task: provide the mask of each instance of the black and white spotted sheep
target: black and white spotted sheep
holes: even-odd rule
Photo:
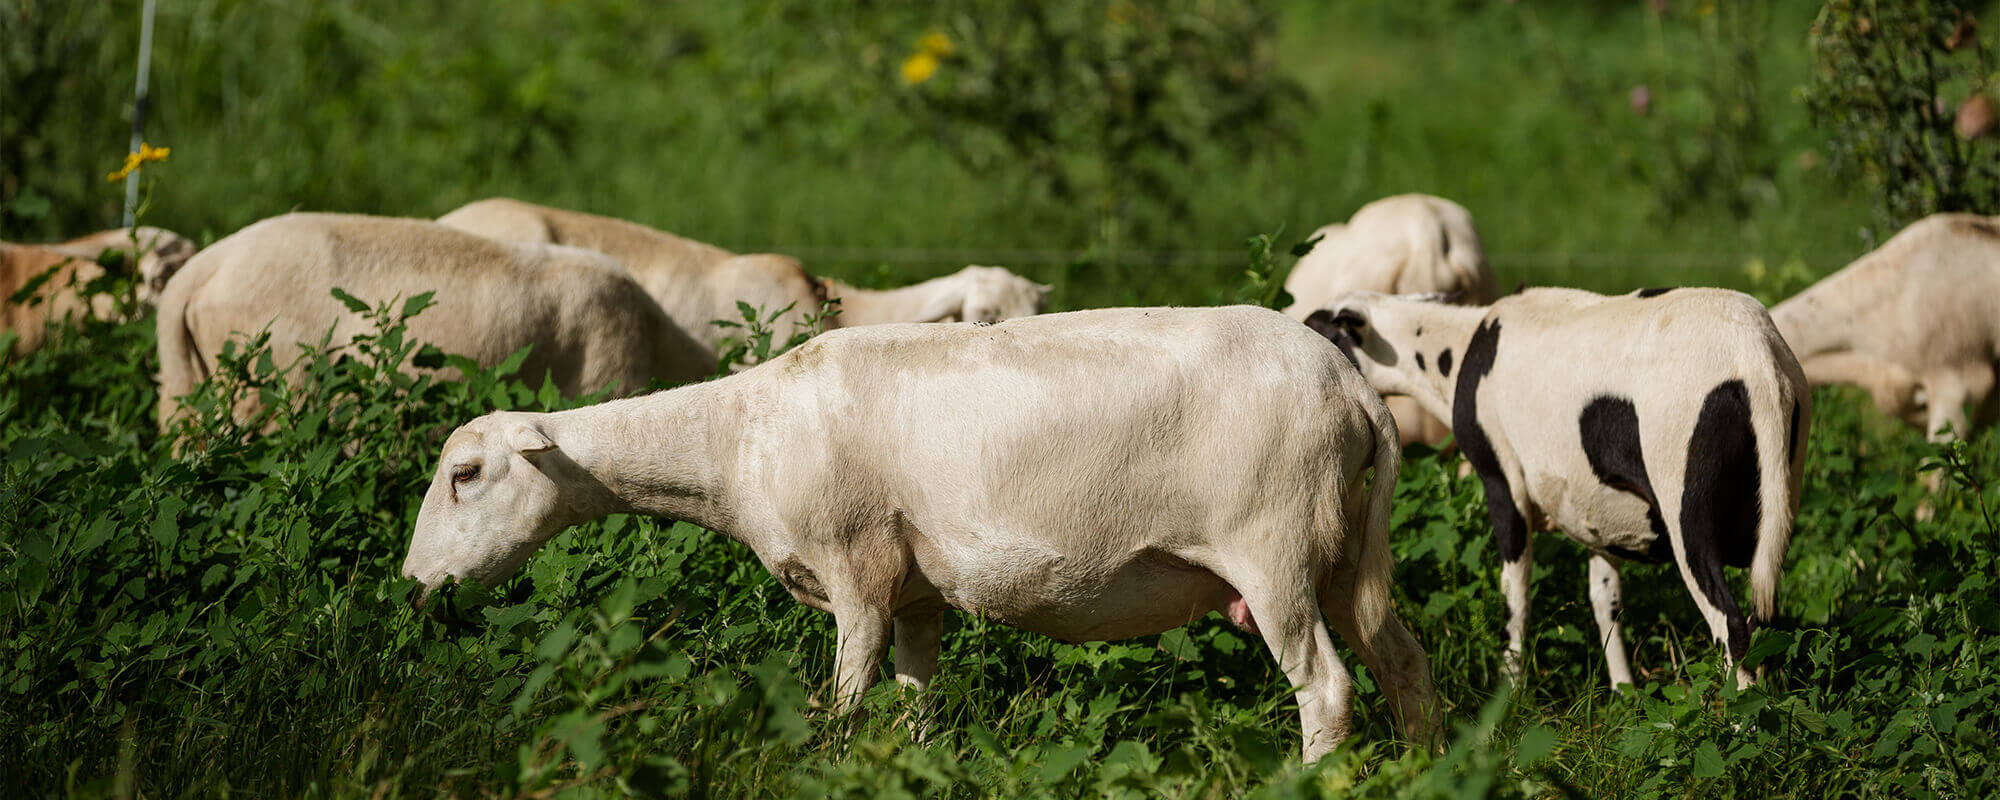
[[[1619,626],[1619,565],[1625,560],[1673,562],[1744,686],[1754,680],[1742,664],[1752,629],[1725,580],[1723,566],[1749,567],[1755,620],[1771,620],[1800,489],[1811,402],[1804,373],[1763,307],[1747,295],[1718,289],[1650,289],[1616,297],[1569,289],[1532,289],[1482,308],[1448,305],[1429,295],[1345,294],[1309,316],[1306,322],[1349,355],[1379,393],[1414,397],[1429,413],[1451,420],[1456,439],[1483,482],[1503,566],[1502,583],[1509,609],[1507,668],[1518,679],[1528,616],[1533,530],[1559,529],[1590,551],[1590,596],[1614,686],[1632,681]]]

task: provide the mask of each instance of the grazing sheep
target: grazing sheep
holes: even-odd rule
[[[892,322],[993,321],[1038,313],[1048,288],[996,267],[968,267],[953,275],[894,290],[870,291],[812,277],[792,258],[771,254],[741,255],[624,220],[537,205],[506,198],[490,198],[468,204],[439,218],[440,223],[500,240],[559,243],[601,251],[621,261],[671,317],[713,352],[731,331],[712,324],[717,320],[739,320],[738,300],[772,312],[790,305],[791,311],[779,319],[776,336],[784,340],[803,327],[804,316],[817,312],[823,301],[835,296],[842,301],[842,312],[826,324],[841,327]]]
[[[1746,686],[1753,679],[1741,663],[1752,631],[1723,576],[1722,566],[1748,567],[1757,620],[1770,621],[1799,494],[1809,416],[1809,390],[1800,368],[1761,305],[1741,293],[1710,289],[1650,290],[1614,297],[1567,289],[1535,289],[1499,300],[1489,308],[1452,306],[1431,298],[1360,292],[1344,295],[1306,321],[1351,355],[1376,390],[1415,397],[1431,414],[1451,419],[1458,443],[1482,480],[1503,568],[1502,583],[1509,607],[1507,667],[1518,677],[1524,642],[1534,529],[1558,529],[1590,550],[1590,594],[1614,686],[1632,681],[1617,617],[1621,559],[1675,563],[1690,594]]]
[[[63,242],[44,245],[50,249],[87,260],[96,261],[107,251],[140,252],[136,261],[137,299],[146,306],[153,306],[168,280],[196,253],[197,247],[193,241],[167,230],[149,226],[107,230]]]
[[[1307,759],[1326,753],[1347,735],[1352,685],[1322,620],[1348,640],[1384,687],[1412,740],[1422,741],[1435,722],[1428,659],[1392,610],[1387,524],[1400,456],[1386,409],[1337,350],[1275,311],[1235,309],[1109,309],[1020,319],[996,325],[890,325],[832,331],[762,366],[717,381],[566,412],[489,414],[463,425],[446,441],[401,571],[423,584],[418,603],[452,580],[502,581],[562,529],[614,513],[639,513],[699,524],[746,544],[799,602],[834,614],[837,631],[836,701],[845,709],[873,682],[893,628],[897,680],[922,689],[935,674],[944,611],[954,608],[1069,642],[1118,639],[1170,630],[1217,610],[1265,641],[1298,691]]]
[[[678,382],[702,378],[713,368],[696,343],[668,319],[622,268],[601,253],[559,246],[510,244],[479,237],[427,221],[337,214],[293,213],[255,223],[203,250],[166,286],[157,322],[161,363],[160,420],[164,429],[178,410],[179,399],[212,373],[225,340],[269,329],[273,357],[284,366],[302,353],[300,343],[316,343],[331,330],[333,345],[342,345],[371,326],[330,294],[337,287],[365,300],[380,301],[436,290],[436,306],[409,321],[409,336],[490,367],[525,346],[534,346],[519,374],[533,380],[548,374],[563,393],[575,395],[610,387],[623,394],[641,390],[654,378]]]
[[[1939,213],[1917,221],[1872,252],[1773,308],[1770,314],[1813,384],[1852,383],[1868,390],[1881,412],[1922,428],[1933,441],[1970,434],[1977,425],[1989,424],[2000,410],[1993,390],[2000,361],[2000,217]]]
[[[106,274],[98,260],[107,250],[133,249],[136,235],[139,249],[144,251],[138,260],[137,300],[150,307],[157,299],[157,292],[194,251],[194,243],[160,228],[112,229],[63,242],[36,245],[0,243],[0,327],[18,335],[7,355],[18,357],[34,351],[45,342],[47,324],[52,321],[78,320],[85,316],[108,321],[115,315],[116,304],[111,296],[82,297],[78,293],[82,287]],[[10,299],[44,274],[49,274],[32,297],[20,304]]]
[[[107,320],[112,318],[116,303],[107,295],[83,296],[80,291],[84,285],[102,276],[105,271],[94,261],[57,251],[43,246],[0,243],[0,326],[0,330],[11,331],[17,336],[6,355],[16,358],[37,350],[45,343],[49,322],[73,322],[87,316]],[[31,295],[18,304],[11,299],[45,274],[49,275]]]
[[[837,319],[843,327],[900,322],[970,322],[991,323],[1039,314],[1050,286],[1036,283],[998,266],[966,266],[955,273],[897,289],[879,290],[860,289],[830,278],[825,281],[828,297],[841,300],[842,312]]]
[[[1286,289],[1296,300],[1285,312],[1300,321],[1348,291],[1371,291],[1393,294],[1431,293],[1456,294],[1462,302],[1481,306],[1497,300],[1497,286],[1471,215],[1464,207],[1443,198],[1420,194],[1403,194],[1380,199],[1361,207],[1346,224],[1328,224],[1314,233],[1322,238],[1307,255],[1301,257],[1286,280]],[[1404,443],[1439,444],[1450,431],[1448,424],[1425,414],[1413,400],[1399,397],[1388,399]]]

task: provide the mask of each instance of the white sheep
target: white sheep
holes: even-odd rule
[[[1423,194],[1402,194],[1376,200],[1357,210],[1347,223],[1325,225],[1314,232],[1320,239],[1308,254],[1301,257],[1286,280],[1286,289],[1295,299],[1285,312],[1300,321],[1348,291],[1373,291],[1388,294],[1434,293],[1453,296],[1461,302],[1481,306],[1497,300],[1497,285],[1472,217],[1464,207],[1447,199]],[[1410,398],[1394,397],[1387,401],[1405,443],[1439,444],[1450,431],[1447,423],[1428,415]]]
[[[1050,287],[1032,282],[1001,267],[971,265],[954,273],[900,288],[880,290],[861,289],[833,279],[825,279],[827,297],[840,300],[842,311],[836,321],[845,327],[900,322],[975,322],[990,323],[1038,314]]]
[[[1850,383],[1868,390],[1881,412],[1921,427],[1935,441],[1971,434],[1974,425],[1989,423],[2000,409],[1993,390],[2000,359],[2000,217],[1940,213],[1915,222],[1874,251],[1773,308],[1771,315],[1813,384]]]
[[[107,251],[122,251],[129,256],[136,250],[138,257],[125,262],[134,266],[137,283],[137,299],[146,306],[154,306],[166,283],[194,255],[198,248],[193,241],[165,229],[148,226],[111,229],[62,242],[44,245],[50,249],[87,260],[96,261]]]
[[[1263,638],[1298,692],[1307,759],[1326,753],[1347,735],[1352,687],[1322,620],[1348,640],[1384,687],[1412,740],[1421,741],[1435,722],[1428,659],[1392,610],[1387,526],[1400,455],[1388,411],[1341,354],[1300,325],[1271,310],[1233,309],[1109,309],[1019,319],[996,325],[888,325],[829,332],[768,363],[720,380],[567,412],[489,414],[465,424],[446,441],[401,571],[422,583],[420,603],[452,580],[502,581],[559,531],[615,512],[690,521],[743,542],[799,601],[834,615],[837,629],[836,702],[846,708],[873,682],[893,628],[897,680],[921,689],[935,674],[943,612],[953,608],[1069,642],[1118,639],[1170,630],[1217,610]]]
[[[954,274],[898,289],[874,291],[813,277],[790,257],[771,254],[742,255],[624,220],[527,203],[507,198],[488,198],[461,207],[437,219],[443,224],[504,241],[559,243],[601,251],[619,260],[673,319],[713,351],[733,332],[712,323],[739,320],[738,300],[771,312],[789,306],[792,310],[778,320],[776,335],[788,339],[829,297],[842,300],[842,312],[827,322],[829,328],[897,322],[971,321],[992,322],[1039,313],[1048,288],[997,267],[967,267]]]
[[[102,276],[104,270],[94,261],[63,253],[41,246],[0,243],[0,327],[17,335],[7,353],[11,357],[19,357],[39,349],[45,343],[49,322],[72,324],[86,317],[108,320],[114,315],[115,304],[109,295],[86,297],[79,290],[86,284]],[[43,281],[33,293],[18,303],[11,299],[38,278]]]
[[[0,330],[14,331],[18,336],[8,353],[15,358],[38,349],[44,342],[49,321],[80,320],[85,316],[110,321],[116,312],[116,304],[110,296],[83,297],[78,290],[106,274],[98,260],[107,250],[138,250],[136,297],[144,307],[157,301],[157,292],[195,251],[193,242],[163,229],[142,227],[109,230],[62,242],[35,245],[0,243]],[[44,280],[32,296],[18,304],[10,299],[37,278]]]
[[[330,294],[336,287],[364,300],[381,301],[435,291],[436,306],[409,320],[409,336],[491,367],[526,345],[534,347],[518,374],[535,381],[548,374],[564,394],[582,394],[609,387],[622,394],[640,391],[654,378],[675,382],[700,379],[714,368],[697,343],[671,321],[618,264],[600,253],[567,247],[497,242],[428,221],[338,214],[292,213],[255,223],[201,251],[166,287],[156,324],[161,365],[159,414],[163,430],[178,411],[179,399],[214,372],[217,356],[228,339],[269,330],[273,356],[279,365],[291,364],[302,352],[300,343],[316,344],[327,333],[338,347],[372,326]]]

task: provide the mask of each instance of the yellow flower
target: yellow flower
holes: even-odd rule
[[[920,51],[941,58],[953,55],[955,51],[949,38],[941,32],[931,31],[923,35],[918,42]]]
[[[904,61],[901,67],[901,74],[903,82],[907,85],[915,85],[928,80],[935,74],[940,65],[940,60],[938,56],[928,51],[920,51]]]
[[[171,149],[166,147],[156,147],[142,142],[139,151],[127,154],[122,168],[107,175],[107,181],[114,182],[123,180],[147,163],[154,162],[163,162],[169,157]]]
[[[944,33],[933,30],[922,35],[917,42],[917,51],[905,60],[900,68],[903,81],[906,85],[915,85],[928,80],[935,75],[945,58],[952,56],[955,52],[952,42]]]

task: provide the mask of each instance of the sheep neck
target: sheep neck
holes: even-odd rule
[[[1426,412],[1439,420],[1452,420],[1458,376],[1475,332],[1488,311],[1488,307],[1440,305],[1435,308],[1435,314],[1426,319],[1423,327],[1438,331],[1439,337],[1430,341],[1446,341],[1459,363],[1454,364],[1452,374],[1447,376],[1438,371],[1434,358],[1443,348],[1431,348],[1427,358],[1433,358],[1430,368],[1421,370],[1402,393],[1418,402]]]
[[[1848,349],[1853,336],[1852,326],[1855,315],[1838,300],[1842,293],[1833,290],[1843,288],[1837,282],[1841,275],[1837,274],[1779,304],[1770,311],[1773,322],[1796,358],[1801,361]]]
[[[712,530],[728,531],[737,516],[728,492],[729,480],[715,455],[734,445],[714,423],[715,404],[720,400],[717,383],[705,383],[548,415],[543,427],[568,459],[572,473],[561,476],[577,523],[616,513],[635,513],[689,522]]]
[[[829,299],[840,299],[841,313],[836,319],[842,327],[900,322],[935,322],[960,312],[963,302],[962,292],[958,290],[954,275],[936,278],[900,288],[877,290],[864,289],[830,279],[825,282]]]

